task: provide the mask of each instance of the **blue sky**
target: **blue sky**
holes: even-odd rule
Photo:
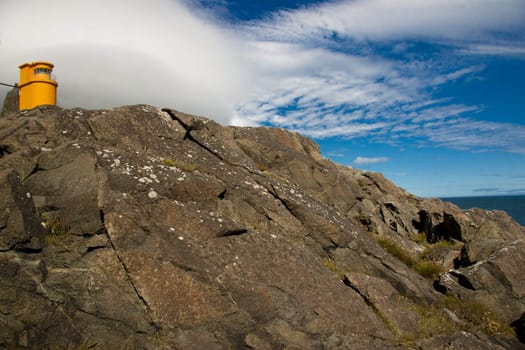
[[[341,164],[382,173],[398,185],[419,196],[455,196],[525,194],[525,0],[437,0],[263,1],[201,0],[104,1],[74,2],[63,0],[49,0],[44,10],[36,0],[3,0],[0,4],[0,77],[2,82],[17,81],[17,64],[33,60],[53,61],[59,85],[59,104],[68,107],[100,108],[132,103],[145,103],[178,109],[211,117],[224,124],[276,126],[300,132],[314,138],[321,146],[323,155]],[[39,6],[38,15],[30,9]],[[16,23],[28,23],[22,28]]]

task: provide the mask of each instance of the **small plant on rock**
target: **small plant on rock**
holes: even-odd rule
[[[178,168],[184,171],[191,172],[193,172],[197,167],[198,166],[194,163],[179,161],[175,161],[171,159],[165,159],[161,162],[166,166],[174,168]]]
[[[55,214],[52,218],[48,218],[46,214],[41,213],[42,224],[46,230],[46,242],[52,244],[57,242],[59,236],[63,235],[68,234],[68,229],[61,220],[59,216]]]
[[[486,306],[478,302],[461,300],[454,296],[446,296],[439,300],[437,304],[438,307],[446,308],[452,311],[461,319],[466,321],[471,328],[479,329],[488,335],[493,335],[498,333],[502,333],[514,336],[515,335],[513,329],[496,314]]]
[[[338,269],[335,263],[332,259],[328,258],[323,258],[323,260],[322,260],[325,266],[331,271],[337,275],[340,280],[343,280],[345,277],[344,272]]]
[[[415,310],[420,317],[417,331],[407,336],[405,340],[410,342],[416,339],[426,338],[434,336],[452,334],[460,330],[471,332],[482,332],[489,336],[500,333],[515,336],[513,329],[502,320],[493,312],[484,305],[476,302],[460,300],[459,298],[452,296],[442,296],[429,306],[416,306]],[[455,314],[456,322],[452,319],[449,313]]]
[[[424,277],[432,280],[436,279],[443,270],[442,266],[434,262],[430,261],[422,260],[418,260],[414,266],[413,267],[414,270]]]
[[[429,261],[425,260],[420,256],[415,257],[409,252],[405,249],[392,240],[384,237],[377,238],[377,242],[389,253],[400,260],[408,266],[424,277],[431,279],[435,279],[443,270],[442,266],[434,262]]]
[[[269,170],[269,168],[267,164],[261,162],[257,162],[256,165],[257,169],[262,172],[264,172],[268,170]]]
[[[175,162],[173,160],[169,159],[165,159],[161,162],[165,165],[171,167],[176,167]]]

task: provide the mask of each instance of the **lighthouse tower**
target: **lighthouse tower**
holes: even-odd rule
[[[56,92],[58,83],[52,79],[51,75],[53,67],[53,64],[46,62],[35,62],[31,63],[25,63],[19,66],[20,70],[20,81],[18,85],[19,91],[19,110],[31,109],[41,105],[56,105]]]

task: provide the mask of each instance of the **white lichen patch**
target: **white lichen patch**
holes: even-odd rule
[[[117,167],[121,166],[120,165],[120,159],[116,158],[117,159],[113,159],[113,163],[111,165],[112,168]]]
[[[153,183],[153,180],[149,179],[151,178],[145,177],[140,177],[142,178],[138,178],[138,182],[148,184]]]

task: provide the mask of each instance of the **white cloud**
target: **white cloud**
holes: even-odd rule
[[[522,0],[455,0],[444,2],[440,0],[400,0],[396,1],[386,0],[358,0],[348,1],[341,0],[326,3],[295,11],[281,11],[269,22],[263,22],[253,29],[258,34],[270,39],[303,40],[330,38],[335,34],[344,38],[380,40],[389,39],[423,38],[448,39],[464,39],[466,35],[473,37],[485,34],[490,31],[502,31],[522,25],[525,17],[525,7]]]
[[[385,157],[365,157],[359,156],[352,162],[357,165],[371,164],[384,163],[389,161],[389,158]]]
[[[480,150],[497,149],[501,149],[515,153],[525,154],[525,126],[506,123],[462,119],[453,120],[421,131],[420,136],[425,136],[433,143],[441,146],[462,149],[476,149]]]
[[[525,46],[508,45],[488,44],[472,44],[460,50],[460,53],[464,54],[475,55],[505,56],[512,56],[521,57],[525,58]]]
[[[435,77],[432,83],[435,85],[441,85],[447,82],[457,80],[462,77],[470,75],[470,74],[479,72],[483,70],[483,68],[480,64],[480,66],[473,66],[464,68],[448,73]]]

